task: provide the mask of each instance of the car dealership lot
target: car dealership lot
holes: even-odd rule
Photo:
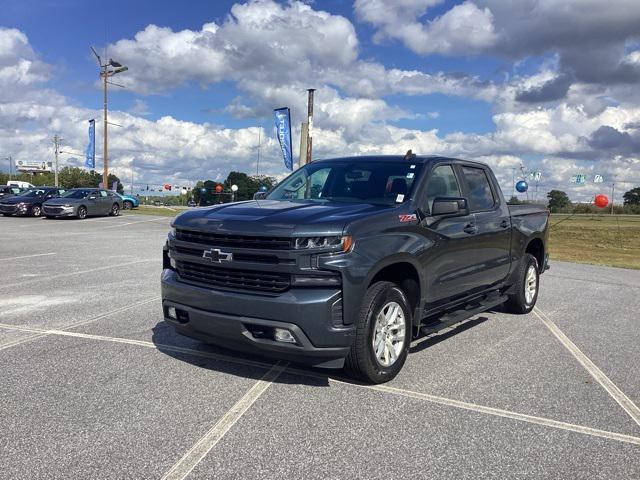
[[[0,478],[84,477],[103,478],[382,478],[640,478],[640,320],[640,271],[557,263],[542,278],[538,309],[526,317],[488,312],[438,335],[416,341],[403,371],[392,383],[370,388],[324,372],[225,351],[177,335],[162,321],[159,286],[161,252],[170,218],[131,214],[115,217],[55,221],[29,218],[0,218]]]

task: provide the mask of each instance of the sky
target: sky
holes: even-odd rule
[[[587,201],[598,193],[609,193],[613,182],[620,193],[640,184],[640,9],[636,0],[471,0],[460,2],[438,0],[272,1],[155,1],[0,0],[0,168],[8,171],[7,155],[17,160],[53,160],[53,134],[63,137],[62,151],[83,152],[87,145],[87,119],[97,118],[97,168],[101,170],[102,96],[96,60],[89,46],[130,68],[112,79],[126,88],[110,86],[110,121],[121,125],[109,127],[110,166],[127,187],[133,175],[134,193],[147,185],[190,185],[201,179],[223,180],[231,170],[284,177],[286,172],[275,133],[272,109],[289,106],[292,113],[294,156],[298,156],[300,125],[306,115],[306,88],[315,88],[314,158],[372,154],[403,154],[409,149],[420,155],[444,155],[486,162],[493,168],[507,197],[513,190],[513,178],[532,171],[542,172],[537,195],[534,181],[523,198],[542,198],[550,188],[565,190],[574,201]],[[62,154],[61,165],[82,166],[82,156]],[[587,175],[586,185],[572,185],[569,178],[577,173]],[[593,183],[595,174],[604,176],[604,184]]]

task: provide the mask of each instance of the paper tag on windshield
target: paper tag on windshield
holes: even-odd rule
[[[404,194],[398,194],[396,198],[396,203],[400,203],[404,201]]]
[[[407,172],[406,178],[410,179],[414,178],[414,174],[413,172],[409,172],[408,174]]]
[[[415,164],[411,164],[413,165],[410,165],[410,169],[415,169],[416,165]]]

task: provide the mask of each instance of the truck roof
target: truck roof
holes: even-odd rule
[[[420,164],[424,164],[436,161],[446,161],[470,163],[487,166],[485,163],[473,160],[466,160],[457,158],[434,155],[426,156],[418,155],[413,155],[409,156],[405,155],[369,155],[345,157],[338,157],[314,160],[313,162],[334,161],[355,161],[359,160],[366,161],[383,161],[387,162],[391,161],[416,163]]]

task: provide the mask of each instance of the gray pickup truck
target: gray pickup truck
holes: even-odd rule
[[[431,334],[503,303],[510,312],[524,314],[534,309],[539,289],[539,275],[547,269],[548,211],[540,206],[508,206],[489,166],[478,162],[432,156],[392,156],[343,158],[315,161],[294,172],[262,198],[184,212],[174,220],[166,243],[161,281],[164,318],[181,334],[226,347],[328,368],[345,367],[353,375],[367,382],[380,383],[391,379],[403,368],[412,338]]]

